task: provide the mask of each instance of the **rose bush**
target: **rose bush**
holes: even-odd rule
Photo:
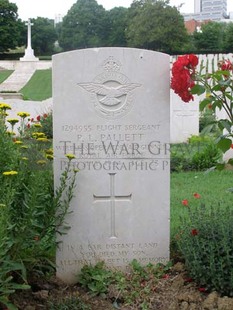
[[[214,113],[218,110],[224,110],[226,114],[226,118],[213,121],[208,126],[208,131],[217,124],[221,132],[216,142],[219,148],[224,152],[225,152],[231,148],[233,133],[232,135],[233,115],[233,65],[230,59],[219,61],[218,68],[215,72],[201,74],[204,68],[200,68],[200,72],[197,72],[198,58],[195,54],[180,56],[174,63],[172,68],[171,87],[175,93],[179,95],[184,102],[189,102],[194,99],[193,95],[195,94],[200,96],[205,93],[204,99],[201,99],[200,104],[200,111],[202,111],[206,108],[212,109]],[[229,161],[233,164],[233,159]]]

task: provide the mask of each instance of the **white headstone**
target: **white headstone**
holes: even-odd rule
[[[187,103],[183,102],[180,97],[171,90],[171,143],[180,143],[187,142],[188,138],[194,135],[199,135],[199,97],[195,95],[194,101]]]
[[[77,175],[77,186],[71,206],[72,213],[67,216],[66,221],[71,228],[67,234],[57,237],[61,242],[57,252],[57,276],[67,283],[74,283],[77,279],[77,274],[84,265],[104,261],[108,267],[125,270],[130,262],[135,259],[142,264],[165,262],[169,260],[169,155],[168,147],[169,135],[169,55],[144,50],[123,48],[98,48],[75,51],[53,56],[54,143],[55,159],[54,165],[55,185],[59,186],[59,177],[67,163],[66,153],[73,153],[77,158],[72,161],[73,167],[80,170]]]

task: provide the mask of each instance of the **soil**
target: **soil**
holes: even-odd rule
[[[189,278],[182,263],[177,263],[172,268],[170,272],[158,282],[158,284],[150,298],[150,309],[159,310],[233,310],[233,298],[225,297],[221,297],[215,292],[208,294],[201,289],[193,282]],[[48,305],[48,300],[55,300],[57,301],[72,296],[78,297],[93,310],[111,310],[115,309],[128,310],[134,309],[139,310],[142,308],[126,306],[123,304],[114,304],[114,300],[113,296],[97,297],[93,297],[87,292],[82,289],[78,286],[68,286],[61,282],[56,278],[52,278],[48,281],[39,278],[31,280],[31,290],[19,292],[12,296],[12,300],[19,310],[38,310],[51,309]],[[61,309],[64,309],[78,310],[74,305],[69,308],[65,307]]]

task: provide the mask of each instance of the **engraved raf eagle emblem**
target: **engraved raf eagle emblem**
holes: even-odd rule
[[[97,95],[103,96],[103,98],[99,99],[99,103],[100,102],[104,105],[109,106],[113,106],[118,104],[122,101],[118,98],[124,95],[126,95],[131,91],[140,86],[142,86],[140,84],[132,83],[125,84],[115,87],[111,87],[103,84],[95,83],[79,83],[78,85],[83,88],[89,92],[94,93]]]

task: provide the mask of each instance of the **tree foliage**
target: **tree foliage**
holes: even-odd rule
[[[18,9],[15,3],[11,3],[7,0],[0,0],[0,52],[9,51],[7,50],[15,48],[18,44],[20,33],[18,17],[18,12],[17,14]]]
[[[71,8],[66,15],[63,20],[60,38],[59,37],[59,42],[60,46],[64,48],[64,50],[71,50],[79,48],[85,48],[103,46],[107,45],[107,40],[109,31],[109,27],[108,18],[105,10],[102,5],[98,5],[97,0],[78,0]]]
[[[193,35],[194,41],[195,46],[198,52],[210,53],[223,52],[224,50],[224,43],[226,27],[226,24],[222,23],[214,22],[209,22],[209,23],[202,25],[200,33],[196,31]]]
[[[109,31],[109,35],[107,45],[112,46],[127,46],[127,42],[125,33],[127,26],[128,13],[128,9],[127,8],[119,7],[115,7],[107,13],[108,15],[110,28]]]
[[[184,25],[184,19],[180,14],[176,7],[172,7],[169,5],[169,1],[156,0],[135,0],[129,10],[129,14],[130,20],[126,34],[128,39],[128,45],[134,47],[146,48],[163,52],[170,53],[181,51],[183,44],[187,42],[188,38],[188,35]]]
[[[229,53],[230,51],[232,54],[233,48],[233,22],[232,22],[228,24],[227,24],[225,33],[224,48],[225,52]]]
[[[32,19],[33,24],[32,29],[32,47],[37,55],[50,55],[53,53],[54,49],[54,44],[57,39],[57,34],[55,29],[53,20],[46,18],[39,17],[36,19]]]

